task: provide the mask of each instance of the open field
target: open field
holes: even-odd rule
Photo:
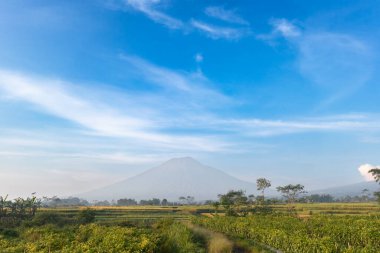
[[[1,227],[0,234],[0,252],[145,252],[149,253],[158,252],[208,252],[213,253],[244,252],[248,253],[271,252],[380,252],[380,206],[375,203],[358,203],[302,204],[295,204],[296,213],[288,214],[288,205],[272,205],[273,212],[266,214],[250,214],[246,217],[229,217],[225,216],[223,209],[219,208],[217,216],[212,206],[202,205],[163,207],[165,206],[93,207],[47,208],[40,209],[35,217],[31,220],[12,227]],[[84,221],[77,218],[89,213],[92,215],[93,220]]]

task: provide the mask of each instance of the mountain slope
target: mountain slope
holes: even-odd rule
[[[229,190],[245,190],[247,194],[256,193],[256,185],[252,183],[246,182],[233,177],[219,170],[203,165],[197,161],[189,157],[172,159],[161,165],[136,176],[108,186],[96,190],[81,194],[78,196],[90,200],[116,200],[122,198],[134,198],[138,200],[142,199],[159,198],[165,198],[169,200],[177,200],[181,196],[193,196],[197,201],[201,200],[216,199],[218,194],[225,193]]]
[[[339,186],[331,188],[324,189],[312,191],[311,190],[310,194],[329,194],[335,197],[354,196],[361,196],[362,194],[362,190],[364,189],[368,189],[370,193],[380,190],[380,187],[378,183],[374,182],[363,182],[359,183],[342,186]]]

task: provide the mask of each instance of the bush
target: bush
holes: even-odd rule
[[[18,237],[19,235],[19,234],[16,230],[10,229],[1,229],[0,231],[0,235],[1,234],[5,237]]]
[[[62,226],[68,223],[68,219],[63,217],[59,214],[55,212],[39,212],[41,213],[37,213],[34,218],[30,221],[26,221],[25,220],[24,225],[29,227],[34,226],[41,226],[49,224],[53,224],[58,226]]]
[[[204,253],[205,251],[192,233],[184,224],[170,220],[164,220],[156,224],[155,228],[157,229],[158,234],[161,239],[158,252],[163,253],[169,252],[174,253],[186,253],[190,252],[195,253]]]
[[[79,223],[84,224],[91,223],[95,221],[96,214],[96,210],[86,209],[80,211],[77,216],[77,219]]]

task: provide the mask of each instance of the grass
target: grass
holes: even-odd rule
[[[234,243],[224,235],[195,225],[190,223],[186,223],[187,226],[192,232],[200,237],[204,238],[206,242],[207,250],[208,253],[233,253]]]
[[[101,223],[124,222],[132,221],[137,222],[142,221],[147,222],[169,218],[180,221],[189,221],[193,215],[214,216],[214,207],[207,205],[194,205],[190,206],[111,206],[89,207],[96,211],[96,221]],[[339,216],[344,215],[380,215],[380,205],[374,202],[367,203],[298,203],[293,205],[299,217],[309,217],[313,215],[324,214],[335,215]],[[81,210],[82,210],[88,207],[74,207],[70,208],[44,208],[40,210],[40,212],[51,211],[57,212],[61,215],[68,218],[73,217]],[[276,212],[286,213],[289,207],[283,203],[269,206]],[[223,210],[221,207],[218,214],[223,216]]]

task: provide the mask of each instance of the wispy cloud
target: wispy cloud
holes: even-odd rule
[[[173,17],[159,10],[160,0],[126,0],[125,4],[137,11],[145,14],[150,19],[171,29],[184,30],[182,31],[190,32],[195,29],[200,31],[207,36],[213,39],[221,39],[236,40],[247,35],[251,32],[246,26],[250,24],[245,20],[237,15],[234,11],[224,9],[223,7],[210,7],[206,8],[205,13],[209,16],[226,21],[230,23],[239,24],[241,27],[234,27],[220,26],[193,19],[188,22],[185,22],[179,19]]]
[[[380,121],[378,120],[376,115],[353,115],[349,114],[347,115],[332,115],[328,117],[301,118],[297,119],[277,120],[269,119],[271,120],[255,118],[233,119],[216,119],[210,120],[208,127],[236,133],[242,133],[242,135],[254,137],[266,137],[311,132],[372,132],[380,132]],[[208,123],[204,123],[205,127]]]
[[[238,15],[235,10],[230,10],[226,9],[222,6],[210,6],[205,9],[205,14],[211,17],[219,19],[227,22],[232,23],[243,25],[249,25],[249,22]]]
[[[127,138],[133,140],[145,143],[149,145],[170,148],[201,149],[211,151],[221,149],[220,143],[214,143],[201,137],[191,136],[171,135],[157,132],[154,122],[141,116],[140,118],[129,116],[127,112],[117,109],[117,105],[113,106],[107,105],[103,100],[92,100],[83,96],[77,95],[72,89],[73,85],[60,81],[50,79],[34,77],[15,72],[4,71],[0,71],[0,88],[10,96],[15,99],[27,102],[37,106],[41,110],[58,117],[63,118],[93,131],[96,134],[108,136]],[[184,142],[187,145],[183,146]]]
[[[179,74],[171,70],[159,67],[140,59],[137,63],[137,69],[148,81],[162,85],[168,85],[172,89],[184,92],[184,96],[176,97],[170,96],[168,100],[175,98],[174,104],[188,103],[192,96],[200,96],[197,102],[202,109],[192,112],[188,111],[188,105],[185,110],[180,106],[167,110],[164,105],[166,100],[160,100],[159,104],[149,104],[145,106],[152,106],[153,114],[136,116],[128,110],[123,110],[121,104],[111,102],[114,98],[108,96],[106,100],[98,99],[91,99],[78,93],[74,94],[73,85],[60,81],[44,78],[39,78],[15,72],[0,71],[0,88],[14,99],[33,104],[42,111],[70,121],[92,131],[86,134],[124,138],[130,143],[142,147],[155,147],[167,150],[200,150],[213,152],[218,151],[227,151],[239,141],[229,137],[259,137],[292,134],[307,132],[331,132],[335,131],[360,132],[380,132],[380,123],[373,115],[340,115],[323,118],[318,117],[306,119],[283,120],[251,118],[234,119],[213,113],[205,98],[223,96],[214,90],[201,86],[185,75]],[[27,146],[52,146],[52,143],[41,140],[36,142],[17,139],[7,139],[8,144],[15,144]],[[137,96],[131,104],[134,110],[139,110],[139,105],[140,100]],[[130,63],[135,64],[135,57]],[[173,81],[179,83],[167,83]]]
[[[158,10],[156,6],[160,4],[160,0],[126,0],[125,3],[129,6],[138,11],[143,13],[148,17],[154,21],[160,24],[162,24],[166,26],[171,29],[183,29],[184,27],[184,23],[180,20],[176,18],[170,16]]]
[[[191,25],[205,34],[209,37],[213,39],[224,39],[235,40],[240,38],[248,34],[249,34],[249,30],[244,28],[236,28],[220,26],[213,25],[202,21],[199,21],[195,19],[191,20]]]
[[[202,54],[201,53],[197,53],[194,57],[194,60],[198,63],[199,63],[203,62],[204,58]]]
[[[153,84],[159,85],[161,87],[169,90],[186,94],[188,100],[193,100],[203,99],[206,97],[212,101],[218,101],[218,104],[224,103],[230,101],[230,99],[215,88],[212,88],[213,84],[200,72],[193,72],[177,71],[162,67],[149,62],[141,58],[124,54],[119,57],[128,63],[130,67],[135,69],[135,74],[139,75],[139,78]]]
[[[312,80],[317,85],[328,88],[350,89],[363,84],[368,80],[372,72],[370,50],[366,43],[352,36],[344,34],[322,32],[305,34],[297,43],[299,50],[299,66],[301,73]]]
[[[373,70],[372,51],[368,44],[354,35],[320,30],[307,26],[302,29],[293,22],[286,19],[273,19],[268,22],[272,27],[272,31],[267,34],[258,35],[257,38],[262,39],[272,44],[279,38],[283,38],[287,40],[291,46],[296,49],[298,71],[313,84],[326,94],[326,98],[318,106],[318,108],[326,107],[335,102],[352,94],[361,87],[371,78]]]
[[[302,34],[302,30],[292,22],[286,19],[282,18],[283,19],[272,19],[268,22],[272,28],[272,29],[269,33],[256,35],[256,38],[262,40],[266,41],[269,43],[273,44],[276,39],[281,38],[285,38],[291,40],[301,36]]]
[[[297,37],[301,35],[301,30],[291,22],[289,20],[285,19],[272,19],[270,22],[270,23],[273,27],[273,31],[274,33],[278,33],[285,37],[289,38],[293,37]]]

